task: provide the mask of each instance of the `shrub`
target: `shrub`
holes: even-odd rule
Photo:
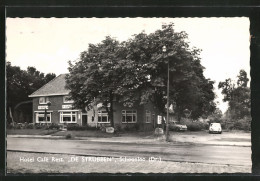
[[[14,127],[13,123],[9,123],[11,124],[7,124],[6,128],[9,129],[13,129]]]
[[[199,121],[194,121],[186,119],[184,120],[182,120],[181,123],[182,124],[186,125],[188,130],[191,131],[199,131],[203,130],[208,129],[209,125],[208,127],[208,123],[203,123]]]
[[[136,130],[137,126],[133,125],[129,125],[131,126],[127,125],[126,126],[124,129],[126,131],[136,131],[137,129]]]
[[[60,129],[60,125],[53,123],[52,123],[46,128],[49,129],[58,129],[56,130]]]
[[[191,123],[187,125],[187,129],[191,131],[200,131],[205,129],[205,125],[203,123],[199,122],[191,122]]]
[[[46,125],[37,123],[36,125],[35,123],[35,128],[38,129],[43,129],[47,127]]]
[[[86,126],[85,129],[88,130],[98,130],[98,128],[94,127]]]
[[[71,123],[73,124],[68,124],[67,126],[67,130],[79,130],[80,128],[78,127],[81,127],[77,124]]]
[[[115,127],[115,132],[119,132],[122,131],[122,128],[120,124],[116,124]]]
[[[252,130],[251,129],[251,121],[247,118],[243,118],[245,119],[240,119],[235,122],[234,121],[233,128],[234,129],[248,131]]]
[[[81,126],[78,124],[68,124],[67,126],[67,130],[81,131],[86,130],[98,130],[98,128],[94,127],[85,126]]]
[[[28,129],[34,129],[34,124],[33,123],[29,123],[28,126],[27,124],[25,128]]]
[[[14,125],[14,129],[22,129],[22,124],[19,123]]]
[[[71,139],[72,137],[72,135],[71,134],[67,134],[65,138],[67,139]]]
[[[106,132],[106,128],[103,124],[100,128],[100,129],[102,132]]]
[[[173,124],[169,124],[169,131],[177,131],[178,130],[177,126]]]

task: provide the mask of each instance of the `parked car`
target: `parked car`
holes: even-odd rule
[[[221,124],[219,123],[210,123],[209,129],[209,133],[217,133],[221,134],[222,132]]]
[[[177,121],[172,121],[174,122],[170,122],[169,125],[169,129],[175,131],[187,131],[187,127],[188,126],[177,123]]]

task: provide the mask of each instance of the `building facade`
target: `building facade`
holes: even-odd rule
[[[73,108],[73,100],[69,100],[69,90],[65,88],[65,78],[66,74],[62,74],[57,77],[30,95],[28,96],[33,98],[33,123],[44,123],[67,124],[76,124],[84,126],[96,127],[105,126],[111,126],[108,118],[108,114],[104,108],[99,104],[95,105],[92,110],[84,110]],[[158,112],[152,104],[140,105],[136,105],[131,108],[122,106],[124,104],[114,101],[113,106],[113,118],[115,127],[119,127],[123,128],[127,126],[130,127],[138,126],[139,129],[144,130],[151,130],[157,127]]]

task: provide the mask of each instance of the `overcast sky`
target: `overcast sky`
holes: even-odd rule
[[[15,65],[25,69],[29,66],[33,66],[38,70],[45,73],[54,73],[57,75],[68,72],[68,60],[77,60],[81,51],[87,50],[89,43],[100,43],[108,34],[120,41],[128,40],[134,34],[140,33],[143,29],[147,34],[161,28],[162,23],[174,22],[175,26],[175,32],[184,31],[188,32],[190,45],[202,49],[201,58],[201,63],[205,68],[204,73],[205,77],[216,81],[215,86],[215,91],[217,94],[218,107],[224,112],[227,108],[227,104],[222,102],[222,96],[220,92],[217,88],[218,82],[230,78],[235,79],[238,74],[240,69],[245,69],[250,78],[250,68],[249,61],[250,57],[249,26],[249,18],[79,18],[75,19],[65,18],[61,19],[53,18],[48,19],[42,18],[35,19],[29,18],[7,18],[6,27],[6,51],[7,55],[6,60]]]

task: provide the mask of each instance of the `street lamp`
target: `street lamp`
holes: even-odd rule
[[[166,141],[169,141],[169,58],[168,61],[167,70],[168,68],[167,73],[167,110],[166,125]],[[166,47],[167,46],[163,46],[162,50],[164,54],[167,50]]]

